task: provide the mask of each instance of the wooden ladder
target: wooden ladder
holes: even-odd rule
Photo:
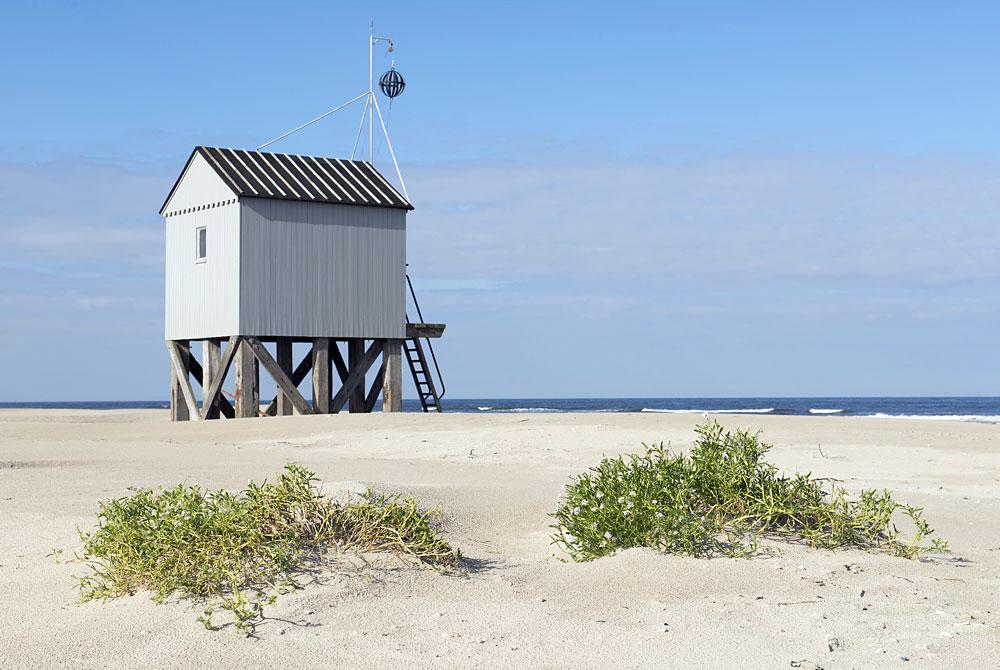
[[[441,413],[440,396],[434,383],[433,376],[429,371],[423,346],[420,341],[420,336],[404,339],[404,346],[417,393],[424,412],[436,411]]]

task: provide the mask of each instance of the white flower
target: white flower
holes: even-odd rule
[[[595,495],[595,497],[599,499],[603,497],[603,495],[604,495],[602,491],[597,491]]]
[[[623,516],[627,516],[629,515],[629,511],[627,509],[623,511]]]
[[[660,512],[656,512],[655,514],[656,518],[663,518],[664,515]]]
[[[609,531],[604,534],[604,537],[609,540],[612,539],[612,535]]]
[[[618,497],[617,502],[620,503],[624,503],[624,497]]]
[[[581,505],[585,505],[584,506],[588,504],[588,500],[586,499],[582,499],[581,501]]]
[[[630,502],[626,505],[627,509],[632,509],[634,506],[635,505],[631,502]]]
[[[658,500],[656,499],[654,499],[651,501],[653,505],[657,505],[658,504]]]
[[[578,515],[580,512],[580,507],[575,507],[572,511],[572,512],[574,515]]]

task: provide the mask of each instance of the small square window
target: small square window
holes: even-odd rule
[[[207,232],[206,227],[198,227],[196,230],[196,262],[205,262],[207,255]]]

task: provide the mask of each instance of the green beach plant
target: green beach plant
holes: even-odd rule
[[[814,548],[854,547],[912,558],[930,551],[947,551],[947,543],[936,538],[926,543],[933,531],[923,517],[923,509],[895,502],[890,491],[863,490],[857,498],[851,498],[843,488],[808,474],[782,475],[777,467],[763,459],[770,446],[760,441],[760,432],[745,430],[726,431],[715,421],[696,427],[697,438],[689,455],[671,453],[665,444],[646,446],[644,453],[608,458],[568,483],[554,517],[552,541],[577,561],[588,561],[625,548],[648,547],[670,553],[703,556],[719,555],[749,557],[757,553],[761,537],[804,542]],[[913,529],[906,539],[894,525],[894,518],[907,519]]]
[[[361,500],[339,503],[320,493],[314,473],[299,465],[289,464],[274,482],[252,483],[238,493],[181,485],[157,491],[143,489],[130,496],[101,502],[95,529],[79,533],[83,544],[81,559],[88,567],[88,574],[78,577],[82,600],[109,599],[147,589],[159,604],[173,595],[198,599],[206,604],[204,615],[197,618],[208,628],[213,628],[212,615],[215,606],[230,612],[237,630],[250,635],[264,608],[282,592],[295,586],[295,576],[309,558],[320,558],[329,548],[359,552],[390,552],[439,569],[457,568],[461,555],[437,533],[437,510],[422,511],[413,499],[367,493]]]

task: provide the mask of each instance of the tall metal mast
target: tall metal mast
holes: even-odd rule
[[[369,129],[369,162],[374,164],[374,120],[376,113],[380,121],[380,126],[396,171],[404,196],[409,199],[405,183],[402,177],[386,126],[377,103],[377,98],[374,91],[374,47],[378,41],[387,42],[389,52],[393,52],[393,42],[391,38],[376,35],[374,31],[374,21],[370,23],[369,46],[369,87],[367,91],[311,120],[257,147],[258,151],[352,104],[364,98],[366,102],[355,143],[355,152],[363,129],[365,112],[367,112]],[[389,95],[397,95],[401,88]],[[351,158],[355,155],[353,150]]]
[[[391,38],[378,36],[374,32],[374,22],[372,21],[370,27],[369,58],[369,88],[368,97],[369,143],[369,162],[374,164],[374,153],[373,149],[374,127],[373,123],[376,101],[374,90],[373,65],[373,53],[375,44],[380,41],[387,42],[389,52],[393,51],[393,43]]]
[[[374,98],[373,81],[373,53],[375,41],[374,28],[374,23],[372,19],[370,26],[369,61],[369,97],[368,101],[369,121],[369,162],[374,164],[373,147],[373,111],[371,102]]]

